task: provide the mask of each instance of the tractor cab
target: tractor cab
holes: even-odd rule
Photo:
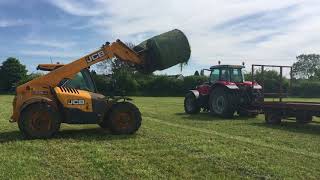
[[[210,67],[210,71],[211,71],[209,79],[210,84],[211,83],[215,83],[220,81],[223,82],[227,82],[242,83],[244,82],[244,78],[242,70],[244,67],[245,66],[235,65],[216,65],[218,66],[214,66]]]

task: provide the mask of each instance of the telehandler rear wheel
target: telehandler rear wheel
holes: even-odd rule
[[[56,134],[59,131],[61,122],[60,118],[59,113],[52,105],[45,103],[36,103],[28,106],[24,109],[20,115],[20,118],[18,124],[19,128],[22,133],[24,137],[32,139],[39,138],[49,138]]]
[[[120,102],[122,103],[117,103],[112,106],[107,120],[108,127],[110,130],[112,134],[132,134],[134,133],[140,128],[142,119],[141,114],[139,110],[134,104],[127,102]]]

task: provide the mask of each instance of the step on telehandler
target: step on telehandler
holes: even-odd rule
[[[112,134],[130,134],[134,133],[139,129],[142,120],[140,110],[133,104],[128,102],[128,98],[110,98],[97,93],[94,83],[88,70],[90,66],[102,61],[111,59],[115,57],[121,60],[132,63],[139,72],[149,73],[158,70],[163,70],[179,63],[188,62],[191,52],[187,37],[179,30],[176,29],[148,39],[132,49],[131,49],[119,40],[111,44],[109,43],[104,44],[99,50],[65,65],[59,64],[39,64],[38,69],[48,71],[48,73],[16,88],[16,95],[13,102],[13,114],[10,121],[17,122],[21,133],[27,138],[49,138],[56,134],[59,130],[61,123],[76,124],[98,124],[103,128],[109,129]]]

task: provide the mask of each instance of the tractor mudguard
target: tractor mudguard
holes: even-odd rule
[[[237,85],[233,84],[229,84],[231,85],[225,85],[227,88],[232,89],[239,89]]]
[[[200,94],[198,90],[189,90],[189,92],[191,92],[196,98],[197,100],[199,98]]]
[[[212,90],[213,89],[217,87],[225,87],[232,90],[239,89],[239,88],[236,84],[230,83],[231,84],[227,83],[218,82],[212,86]]]

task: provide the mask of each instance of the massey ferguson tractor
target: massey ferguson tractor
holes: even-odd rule
[[[212,114],[217,115],[224,118],[232,118],[236,111],[239,116],[244,116],[255,117],[260,113],[261,109],[261,103],[263,102],[262,87],[258,83],[249,81],[245,81],[244,77],[243,72],[244,65],[220,65],[219,61],[219,65],[213,66],[209,69],[202,70],[202,72],[206,71],[210,71],[209,81],[197,86],[195,89],[191,90],[187,93],[185,97],[184,104],[185,112],[189,114],[198,114],[201,110],[208,111]]]

